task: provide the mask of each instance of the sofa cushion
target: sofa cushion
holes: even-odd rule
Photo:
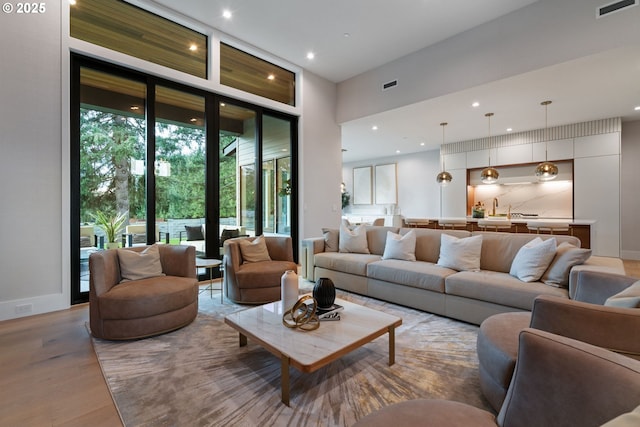
[[[399,228],[395,227],[379,226],[366,226],[368,247],[370,254],[383,255],[385,248],[386,244],[387,232],[390,231],[394,233],[399,233]]]
[[[101,319],[132,319],[148,317],[178,310],[191,304],[197,300],[197,281],[193,278],[170,276],[157,277],[125,282],[115,286],[108,292],[100,296],[98,301]]]
[[[326,253],[319,253],[314,255],[314,265],[318,267],[341,272],[363,276],[365,276],[367,271],[367,264],[380,260],[382,256],[371,254],[353,254],[325,252]]]
[[[189,241],[204,240],[205,238],[203,232],[202,226],[198,225],[199,226],[189,226],[185,225],[185,229],[187,234],[187,241]]]
[[[588,260],[592,253],[592,249],[579,248],[567,242],[562,242],[557,247],[555,256],[548,268],[540,280],[548,285],[558,287],[568,287],[569,275],[572,267],[582,264]]]
[[[340,229],[339,244],[339,252],[344,253],[353,253],[368,254],[370,253],[367,242],[367,235],[365,226],[358,226],[352,230],[348,229],[345,225],[341,225]]]
[[[610,297],[606,300],[604,305],[607,306],[629,308],[640,308],[640,280],[634,283],[630,286],[622,291]]]
[[[385,248],[382,259],[394,259],[410,261],[416,261],[415,252],[416,236],[413,230],[403,235],[387,231],[387,238]]]
[[[478,271],[480,268],[480,258],[482,243],[482,236],[476,236],[463,238],[459,238],[443,233],[441,237],[440,255],[437,264],[441,266],[460,271]]]
[[[390,259],[369,263],[367,266],[367,276],[370,278],[403,285],[416,288],[426,289],[431,291],[443,293],[445,289],[445,278],[450,275],[456,273],[456,271],[448,268],[442,267],[432,263],[422,262],[414,262]]]
[[[551,295],[568,298],[568,289],[551,287],[539,282],[532,282],[525,284],[516,278],[506,273],[481,270],[480,272],[461,272],[448,276],[445,281],[445,290],[447,294],[468,298],[531,311],[534,299],[540,295]]]
[[[121,283],[124,282],[159,276],[163,276],[162,265],[160,260],[159,245],[155,244],[150,246],[141,252],[134,251],[126,249],[117,249],[121,279]]]
[[[253,263],[258,262],[271,261],[271,258],[269,254],[264,236],[261,235],[252,240],[248,239],[241,239],[239,243],[241,254],[243,259],[243,263]]]
[[[510,270],[510,274],[525,282],[529,282],[538,281],[543,274],[547,269],[555,255],[557,244],[554,238],[543,241],[539,236],[520,248],[513,261]]]

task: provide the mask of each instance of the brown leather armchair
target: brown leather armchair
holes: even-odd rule
[[[493,427],[540,426],[568,427],[572,426],[595,427],[633,410],[640,401],[640,361],[579,341],[535,329],[525,328],[519,335],[519,346],[516,368],[505,400],[496,418],[492,413],[462,403],[444,400],[428,399],[412,400],[388,406],[361,419],[353,426],[362,427],[393,426],[397,427],[430,426],[444,427],[457,426]]]
[[[164,333],[186,326],[194,320],[198,311],[198,288],[195,264],[195,248],[190,246],[166,245],[158,245],[163,272],[165,276],[154,277],[120,283],[121,276],[117,249],[94,252],[89,256],[90,282],[90,326],[92,335],[99,338],[114,340],[136,339]],[[125,249],[140,252],[149,246],[142,246]]]
[[[271,261],[264,261],[248,263],[244,263],[240,246],[240,240],[247,239],[253,241],[256,237],[249,237],[228,239],[224,243],[224,284],[226,295],[233,303],[260,304],[281,300],[281,276],[288,270],[297,271],[297,265],[293,259],[292,239],[288,236],[265,236],[266,245]]]

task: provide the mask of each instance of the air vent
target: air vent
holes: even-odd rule
[[[383,84],[382,89],[384,91],[395,87],[399,84],[398,83],[397,79]]]
[[[618,12],[629,7],[637,6],[640,0],[623,0],[604,5],[599,7],[597,11],[596,17],[599,18],[613,13]]]

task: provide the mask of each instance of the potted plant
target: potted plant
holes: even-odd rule
[[[116,248],[118,247],[118,243],[116,239],[119,233],[123,228],[128,218],[127,212],[121,212],[114,216],[111,216],[103,212],[98,210],[93,216],[98,227],[105,233],[107,240],[105,245],[106,249]]]

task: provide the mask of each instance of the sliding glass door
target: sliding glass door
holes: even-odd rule
[[[89,283],[88,258],[91,253],[113,247],[126,247],[156,243],[193,245],[201,257],[218,258],[222,257],[222,242],[229,237],[263,234],[286,234],[296,238],[295,185],[296,119],[258,107],[79,56],[72,55],[71,134],[71,242],[72,303],[88,300]],[[118,222],[110,231],[109,224]]]

